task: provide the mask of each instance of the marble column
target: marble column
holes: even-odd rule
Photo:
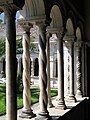
[[[31,97],[30,84],[31,80],[30,75],[30,50],[29,52],[30,48],[29,45],[30,47],[30,29],[32,26],[29,22],[25,22],[21,24],[23,28],[23,29],[24,30],[22,43],[23,47],[23,107],[22,112],[20,116],[20,117],[25,118],[30,118],[35,117],[35,115],[32,110],[31,107]]]
[[[51,86],[50,81],[50,37],[53,36],[49,33],[47,33],[47,45],[46,49],[47,53],[47,87],[48,101],[48,106],[49,108],[53,107],[53,105],[51,99],[51,88],[50,84]]]
[[[58,68],[58,93],[57,104],[56,108],[65,109],[66,109],[66,107],[64,99],[64,67],[63,54],[63,38],[61,37],[63,37],[62,33],[58,33],[57,36],[58,40],[57,41],[57,54]]]
[[[7,112],[6,119],[9,120],[17,120],[17,96],[16,81],[16,31],[15,22],[16,10],[9,6],[9,7],[4,8],[5,11],[4,11],[6,18],[6,114]]]
[[[40,103],[40,113],[39,111],[38,115],[36,119],[39,120],[44,120],[45,118],[45,120],[49,119],[49,114],[47,108],[48,99],[47,94],[47,89],[46,91],[47,87],[47,78],[46,67],[47,63],[46,50],[46,40],[47,42],[46,37],[46,28],[45,21],[38,21],[37,26],[38,24],[39,30],[39,76],[40,90],[39,105]]]
[[[76,99],[74,93],[74,37],[70,37],[70,39],[69,37],[70,41],[68,41],[70,46],[69,45],[70,58],[70,95],[69,93],[68,101],[72,102],[76,102]]]
[[[35,65],[34,61],[35,63],[34,59],[32,59],[31,64],[31,77],[35,76],[34,75],[34,63]]]
[[[68,54],[68,77],[67,90],[67,97],[70,93],[70,56]]]
[[[68,72],[69,73],[68,69],[69,71],[69,61],[68,57],[69,55],[67,46],[67,42],[64,41],[64,47],[63,45],[64,49],[64,97],[67,98],[68,94],[68,85],[69,81],[68,83],[69,79],[67,78],[69,78],[68,74],[69,76]]]
[[[54,69],[53,71],[54,67],[54,60],[53,56],[50,56],[50,77],[53,78],[54,78]]]
[[[76,97],[78,98],[82,98],[82,85],[81,80],[82,76],[81,71],[81,42],[77,42],[76,45],[76,54],[77,52],[76,59],[76,63],[77,61],[76,66],[76,72],[77,86]]]
[[[20,77],[22,73],[21,66],[21,58],[19,58],[17,62],[17,75],[19,76],[20,74]]]

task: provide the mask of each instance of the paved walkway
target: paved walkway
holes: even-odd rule
[[[55,107],[50,108],[48,108],[48,109],[50,116],[53,116],[52,118],[54,119],[52,120],[57,120],[59,117],[63,115],[67,112],[73,107],[80,103],[80,101],[84,100],[86,98],[81,98],[83,99],[78,99],[78,102],[74,103],[66,102],[67,109],[65,110],[56,109]],[[39,108],[39,103],[35,103],[37,104],[32,105],[32,109],[35,114],[37,115],[40,109]],[[22,109],[18,110],[17,120],[29,120],[25,118],[20,118],[19,116],[21,112]],[[6,120],[6,115],[2,115],[4,116],[0,116],[0,120]],[[52,102],[54,106],[56,105],[56,100],[53,98]],[[33,120],[35,120],[35,118],[30,119]]]

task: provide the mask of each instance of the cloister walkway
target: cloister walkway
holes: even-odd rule
[[[48,108],[48,110],[51,117],[52,115],[52,120],[59,120],[60,116],[62,116],[69,112],[70,110],[76,106],[78,106],[81,101],[82,101],[82,102],[86,99],[84,98],[79,99],[81,98],[77,99],[77,102],[76,103],[66,102],[67,108],[68,109],[64,110],[57,109],[54,107],[50,108]],[[37,104],[32,105],[33,112],[36,114],[38,114],[39,109],[40,111],[39,107],[39,103],[35,103]],[[20,118],[19,116],[21,112],[22,109],[19,109],[18,112],[17,116],[17,120],[30,120],[25,118]],[[4,116],[0,116],[0,120],[6,120],[6,115],[2,115]],[[55,100],[56,96],[55,98],[52,98],[52,102],[55,107],[56,101],[56,98]],[[31,118],[33,119],[29,119],[31,120],[35,120],[35,118]],[[78,115],[75,116],[79,116],[79,112],[78,110]],[[83,111],[82,109],[80,114],[82,114],[82,110]],[[62,120],[61,118],[60,120]],[[83,110],[83,107],[82,108]],[[88,113],[87,112],[87,114],[88,114]],[[81,120],[81,119],[80,118],[80,120]]]

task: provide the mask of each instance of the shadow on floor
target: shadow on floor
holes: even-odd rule
[[[70,111],[66,113],[62,116],[57,119],[58,120],[90,120],[89,115],[89,110],[90,106],[89,108],[90,104],[90,99],[86,99],[84,100],[77,105],[78,106],[73,107]],[[54,120],[54,119],[53,118],[53,120]]]

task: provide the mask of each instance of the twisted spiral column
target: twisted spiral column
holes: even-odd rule
[[[42,118],[40,119],[44,119],[48,118],[49,115],[48,114],[47,106],[48,100],[47,93],[46,88],[47,90],[47,80],[46,67],[47,63],[46,50],[46,40],[47,42],[46,37],[46,26],[44,22],[42,21],[41,20],[38,24],[39,30],[39,75],[40,89],[40,96],[39,100],[40,106],[40,111],[38,115],[38,117]]]
[[[76,62],[77,60],[76,69],[76,74],[77,82],[77,86],[76,97],[82,97],[82,90],[81,77],[82,77],[81,74],[81,47],[79,46],[77,46],[77,53]]]
[[[67,78],[68,80],[67,80],[67,95],[66,95],[66,99],[68,99],[68,97],[70,93],[70,58],[68,54],[68,75],[67,75]],[[68,53],[69,54],[69,53]]]
[[[51,92],[50,79],[50,37],[53,36],[49,33],[47,33],[47,86],[48,100],[48,106],[49,108],[53,107],[53,105],[51,99]]]
[[[22,43],[23,47],[23,104],[22,115],[21,113],[20,117],[27,118],[31,118],[35,116],[36,115],[32,112],[31,107],[31,99],[30,84],[31,80],[30,75],[30,54],[29,50],[30,42],[30,31],[31,25],[27,23],[24,23],[23,27],[24,31],[23,35],[23,39]]]

